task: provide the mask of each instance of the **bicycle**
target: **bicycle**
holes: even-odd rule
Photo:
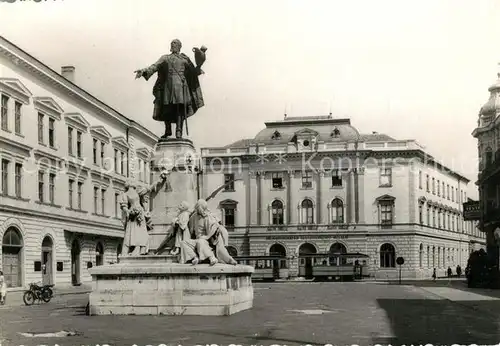
[[[50,302],[53,296],[53,292],[51,288],[55,285],[46,285],[40,286],[34,282],[29,285],[29,289],[24,292],[23,298],[24,304],[28,306],[34,304],[35,300],[42,301],[46,303]]]

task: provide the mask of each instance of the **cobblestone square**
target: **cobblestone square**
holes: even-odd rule
[[[175,316],[84,316],[87,294],[59,296],[52,303],[30,307],[11,305],[0,308],[0,326],[2,345],[131,345],[157,345],[161,344],[182,345],[211,344],[278,345],[333,344],[341,345],[406,344],[498,344],[499,336],[500,299],[459,289],[459,284],[436,287],[432,285],[397,285],[372,282],[350,283],[308,283],[293,283],[255,284],[254,309],[227,317]],[[63,331],[75,332],[75,336],[57,337],[27,337],[20,333],[56,333]]]

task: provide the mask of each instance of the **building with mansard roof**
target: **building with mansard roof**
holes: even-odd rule
[[[123,236],[123,229],[117,195],[123,191],[126,180],[131,177],[145,184],[149,181],[149,156],[158,139],[152,132],[117,111],[80,87],[75,79],[75,68],[70,66],[63,67],[60,74],[4,38],[0,36],[0,96],[1,100],[0,127],[1,190],[0,207],[0,266],[9,287],[22,287],[32,282],[52,283],[60,286],[90,283],[89,267],[117,261]]]
[[[448,267],[455,269],[457,265],[465,268],[469,253],[485,244],[484,236],[472,223],[463,221],[462,203],[467,199],[465,190],[470,180],[440,164],[416,140],[397,140],[387,135],[374,132],[370,134],[360,133],[351,123],[350,119],[336,119],[331,116],[287,117],[281,121],[266,122],[264,129],[251,139],[243,139],[221,148],[202,148],[201,195],[206,196],[226,182],[231,182],[209,204],[230,231],[231,253],[241,256],[260,256],[277,253],[287,257],[287,277],[301,276],[312,261],[305,256],[312,253],[359,253],[368,255],[367,264],[371,275],[378,278],[397,278],[396,258],[401,256],[406,260],[402,268],[403,276],[409,278],[430,278],[434,267],[439,275],[444,275]]]

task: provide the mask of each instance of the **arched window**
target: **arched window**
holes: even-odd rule
[[[331,203],[331,222],[334,223],[344,223],[344,208],[342,200],[335,198]]]
[[[380,251],[380,267],[383,268],[395,268],[396,265],[395,260],[396,255],[395,254],[395,249],[393,245],[388,243],[386,243],[381,246]]]
[[[238,256],[238,253],[236,248],[232,246],[228,246],[226,247],[228,252],[231,257],[235,257]]]
[[[98,242],[96,246],[96,254],[95,252],[96,258],[96,266],[100,266],[103,265],[104,259],[104,248],[101,242]]]
[[[304,199],[301,204],[301,212],[302,210],[301,219],[301,223],[306,224],[313,224],[314,222],[314,211],[313,202],[309,199]]]
[[[332,244],[329,250],[329,252],[332,256],[329,257],[330,266],[331,265],[337,265],[341,264],[343,265],[347,263],[347,258],[341,258],[334,255],[338,255],[347,253],[347,250],[344,244],[340,243],[336,243]]]
[[[430,268],[430,263],[431,265],[430,258],[430,248],[431,247],[427,246],[427,268]]]
[[[225,200],[220,203],[220,207],[222,212],[222,221],[223,225],[227,228],[231,228],[235,226],[235,219],[237,206],[237,202],[232,200]]]
[[[423,262],[424,250],[423,244],[420,244],[419,249],[419,265],[422,269],[423,266]]]
[[[274,200],[271,205],[271,220],[273,225],[283,225],[284,223],[284,212],[283,203],[279,200]]]
[[[5,232],[2,241],[2,269],[7,286],[8,287],[18,287],[22,285],[22,264],[21,257],[23,245],[22,237],[19,231],[14,227],[10,227]]]
[[[285,247],[283,245],[279,244],[274,244],[270,247],[269,251],[269,255],[272,256],[283,257],[283,259],[279,260],[279,267],[283,269],[287,268],[286,251]]]
[[[435,255],[435,246],[433,246],[432,251],[432,267],[435,268],[435,258],[436,260]]]

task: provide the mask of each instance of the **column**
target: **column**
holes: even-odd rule
[[[256,200],[257,214],[257,221],[258,225],[262,225],[262,220],[263,222],[262,215],[262,201],[261,203],[262,197],[262,172],[256,172],[257,176],[256,178],[257,182],[257,196]]]
[[[244,179],[246,194],[246,204],[245,202],[246,210],[246,225],[250,225],[251,223],[251,200],[252,202],[251,193],[251,182],[252,180],[250,171],[249,170],[245,176],[244,177],[245,181]]]
[[[354,225],[355,221],[355,196],[354,175],[354,171],[350,171],[349,174],[349,185],[348,183],[349,192],[348,197],[349,195],[349,223]]]
[[[286,174],[287,176],[287,182],[286,207],[284,213],[285,213],[284,217],[284,221],[287,225],[291,223],[291,208],[292,202],[291,197],[293,172],[292,170],[288,170]]]
[[[258,184],[257,179],[257,172],[253,171],[249,171],[249,205],[248,203],[249,207],[247,210],[249,210],[249,215],[250,223],[248,224],[254,225],[258,224],[257,211],[257,199],[258,201],[257,192],[257,188]]]
[[[365,215],[364,194],[365,196],[364,183],[364,167],[360,167],[358,170],[357,179],[357,193],[356,197],[357,203],[357,208],[358,214],[357,223],[364,223],[366,222]]]
[[[317,198],[316,204],[317,212],[317,217],[316,224],[321,224],[323,223],[322,216],[322,207],[323,209],[322,200],[322,182],[324,175],[324,171],[318,171],[317,174],[317,186],[316,190]]]

